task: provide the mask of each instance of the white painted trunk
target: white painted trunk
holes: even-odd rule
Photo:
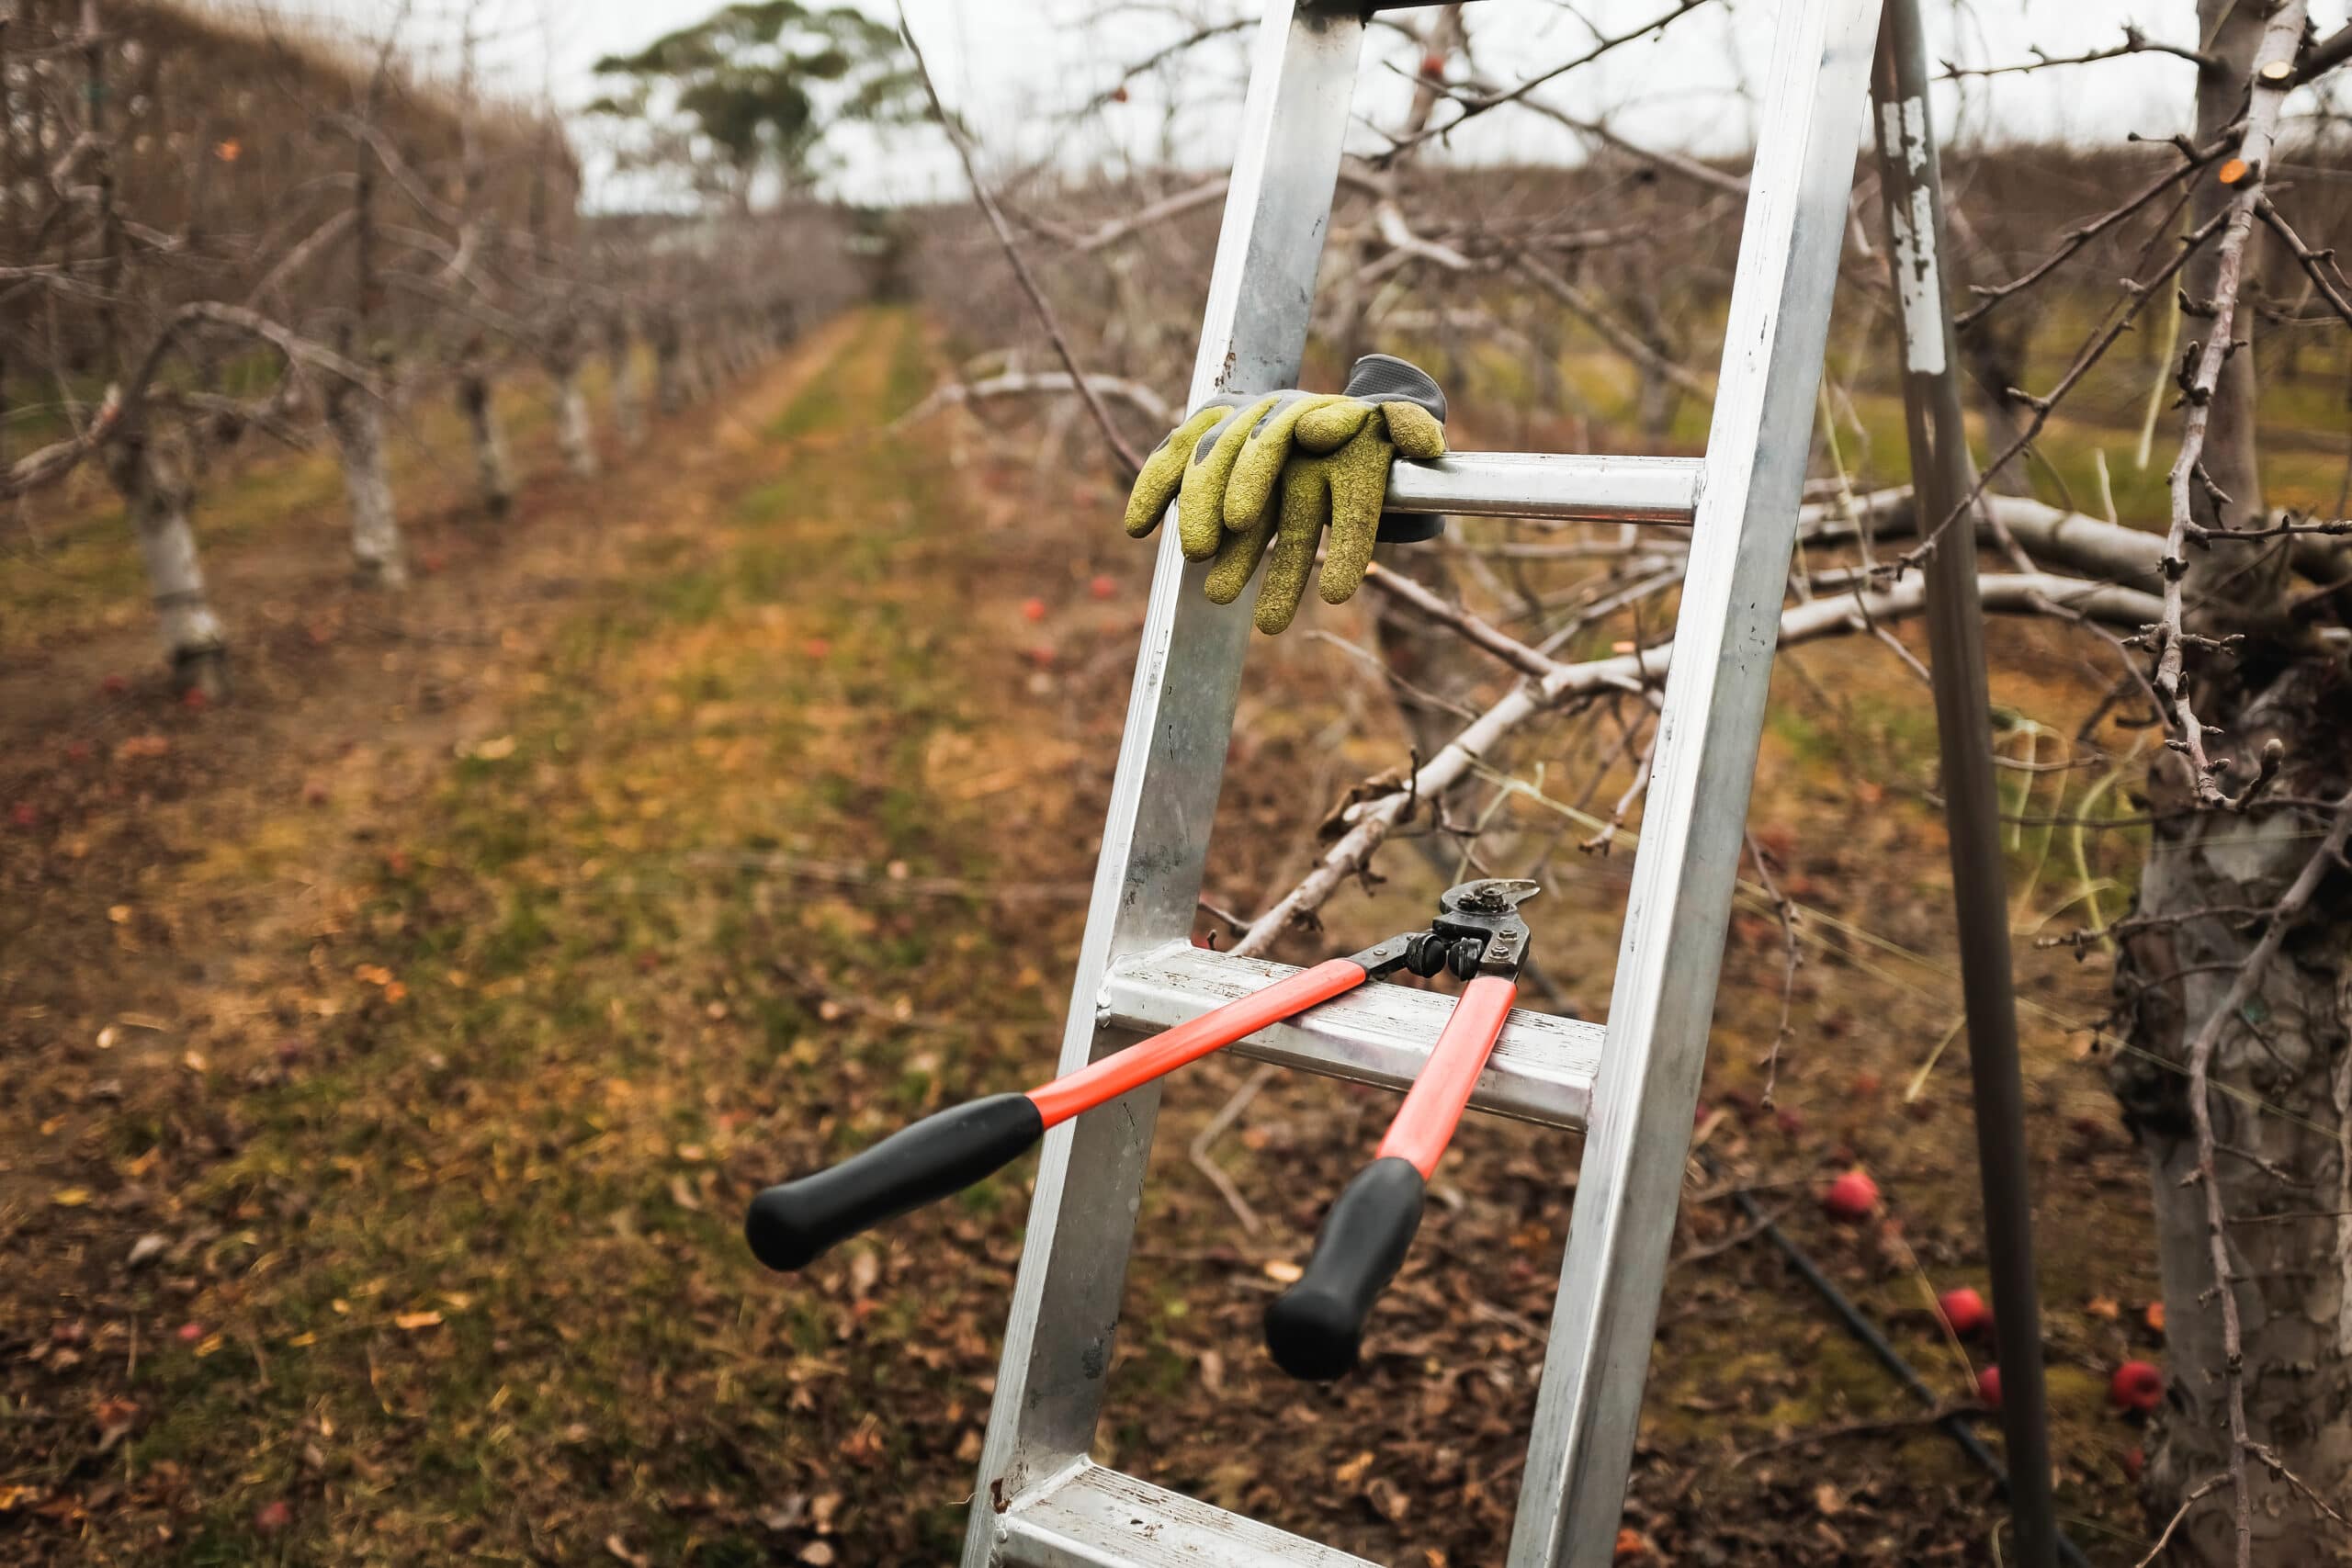
[[[564,366],[555,371],[557,411],[557,442],[568,470],[577,478],[594,478],[599,468],[588,403],[576,366]]]
[[[120,442],[110,453],[107,470],[137,537],[165,653],[176,690],[200,689],[214,699],[227,695],[226,641],[221,625],[209,605],[188,513],[190,490],[179,463],[147,439]]]
[[[349,509],[356,578],[363,586],[396,589],[407,586],[408,574],[386,457],[380,412],[374,400],[364,389],[340,387],[330,399],[328,423],[337,444]]]
[[[613,412],[616,435],[625,449],[635,449],[644,440],[646,391],[641,363],[632,340],[624,333],[616,333],[610,340],[607,355],[610,364],[613,389]]]
[[[486,511],[494,518],[503,518],[511,509],[514,492],[511,465],[502,429],[497,422],[491,384],[486,375],[471,368],[463,371],[458,378],[457,401],[467,424]]]

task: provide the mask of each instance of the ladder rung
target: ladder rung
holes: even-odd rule
[[[1001,1517],[998,1563],[1035,1568],[1378,1568],[1365,1560],[1171,1492],[1103,1466],[1082,1462],[1063,1482],[1021,1498]]]
[[[1696,458],[1560,454],[1464,452],[1428,462],[1396,462],[1391,469],[1387,505],[1391,511],[1690,525],[1696,507],[1704,464]]]
[[[1269,1026],[1229,1047],[1246,1056],[1347,1079],[1401,1089],[1409,1086],[1423,1066],[1454,1004],[1450,995],[1375,982],[1326,1002],[1294,1020]],[[1470,1104],[1486,1111],[1549,1125],[1580,1129],[1586,1122],[1605,1032],[1597,1024],[1515,1010],[1474,1092]],[[1099,1021],[1143,1033],[1172,1027],[1297,972],[1295,966],[1204,950],[1182,942],[1116,963],[1105,976]]]

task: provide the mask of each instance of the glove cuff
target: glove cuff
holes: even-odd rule
[[[1442,424],[1447,415],[1447,401],[1442,389],[1429,374],[1408,362],[1393,355],[1376,354],[1362,356],[1351,369],[1344,393],[1372,402],[1397,400],[1410,402],[1424,409]]]

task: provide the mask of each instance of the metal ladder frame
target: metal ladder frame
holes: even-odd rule
[[[1510,1116],[1586,1130],[1586,1146],[1510,1554],[1511,1568],[1597,1568],[1611,1561],[1708,1034],[1813,422],[1881,0],[1782,0],[1705,459],[1476,455],[1396,468],[1390,497],[1400,509],[1690,524],[1692,541],[1607,1028],[1515,1013],[1473,1103]],[[1140,1568],[1181,1564],[1371,1568],[1363,1560],[1094,1464],[1089,1455],[1105,1392],[1159,1099],[1153,1084],[1046,1135],[966,1540],[964,1568]],[[1284,966],[1188,947],[1251,623],[1251,593],[1227,608],[1209,604],[1170,530],[1164,529],[1060,1060],[1063,1072],[1287,971]],[[1391,0],[1271,0],[1253,43],[1250,82],[1188,407],[1219,391],[1292,386],[1297,378],[1368,15]],[[1237,1051],[1366,1082],[1407,1082],[1434,1038],[1442,998],[1374,987],[1238,1044]]]

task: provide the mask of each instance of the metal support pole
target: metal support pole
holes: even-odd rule
[[[2057,1551],[2007,890],[1989,728],[1989,701],[1973,523],[1965,518],[1944,532],[1925,562],[1927,613],[1960,944],[1989,1269],[1993,1292],[2016,1560],[2030,1568],[2053,1568]],[[1872,79],[1873,115],[1905,366],[1904,392],[1915,496],[1923,535],[1941,524],[1973,486],[1950,315],[1938,260],[1945,251],[1943,199],[1927,97],[1927,58],[1917,0],[1885,0]]]

